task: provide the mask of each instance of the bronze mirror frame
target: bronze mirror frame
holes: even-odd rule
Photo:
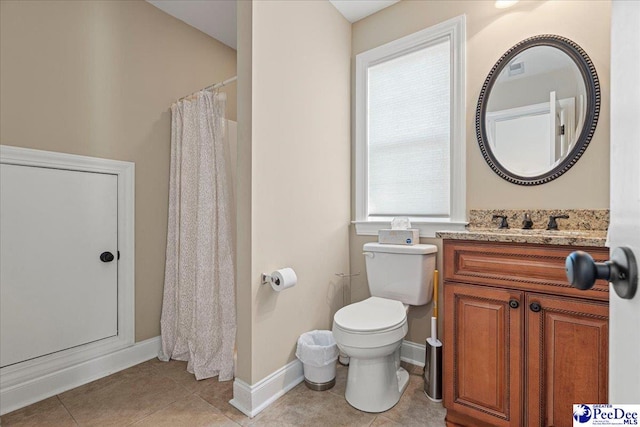
[[[482,87],[477,104],[475,123],[477,140],[484,159],[495,173],[509,182],[520,185],[529,186],[544,184],[558,178],[569,170],[580,158],[587,148],[595,131],[599,116],[601,98],[599,80],[594,65],[584,50],[574,42],[567,38],[556,35],[545,34],[531,37],[524,40],[511,47],[496,63],[489,73]],[[537,46],[547,46],[557,48],[569,56],[577,66],[583,79],[586,90],[586,103],[585,120],[572,149],[562,161],[550,170],[537,176],[528,177],[519,175],[509,170],[498,161],[490,147],[485,126],[485,119],[489,95],[500,73],[515,56],[528,49]]]

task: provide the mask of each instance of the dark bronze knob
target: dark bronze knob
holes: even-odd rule
[[[586,290],[591,289],[594,285],[596,280],[601,279],[609,281],[620,298],[632,299],[636,291],[638,279],[638,270],[636,261],[632,249],[625,247],[618,247],[613,250],[611,256],[611,260],[600,263],[595,262],[592,257],[588,253],[581,251],[576,251],[567,256],[565,265],[567,277],[571,285],[581,290]]]
[[[610,267],[608,262],[602,263],[596,263],[589,253],[581,251],[576,251],[567,256],[565,265],[567,277],[571,285],[581,290],[588,290],[593,287],[597,279],[604,279],[608,280],[610,275]]]
[[[518,301],[515,299],[511,299],[509,302],[509,306],[514,309],[517,309],[519,306],[519,301]]]
[[[100,260],[105,263],[113,261],[115,259],[114,255],[110,252],[107,251],[100,254]]]
[[[541,305],[538,303],[534,302],[530,304],[530,310],[534,312],[540,312],[541,310]]]

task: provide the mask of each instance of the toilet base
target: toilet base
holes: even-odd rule
[[[388,356],[372,359],[357,359],[351,356],[346,388],[345,397],[348,403],[355,408],[365,412],[377,413],[386,411],[396,405],[407,387],[409,380],[409,375],[406,370],[398,366],[396,351]]]

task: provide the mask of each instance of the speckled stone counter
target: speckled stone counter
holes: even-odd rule
[[[469,224],[466,231],[438,231],[435,236],[444,239],[473,240],[493,242],[543,244],[574,246],[582,246],[601,247],[605,246],[607,231],[609,223],[609,210],[564,209],[560,210],[471,210],[469,214]],[[569,219],[558,219],[559,230],[545,230],[550,216],[561,214],[568,214]],[[498,229],[499,221],[492,219],[493,215],[506,215],[510,229]],[[534,225],[532,230],[521,230],[524,213],[529,213]]]
[[[498,221],[492,219],[493,215],[506,215],[511,229],[521,229],[523,218],[525,213],[529,213],[534,224],[533,229],[545,230],[549,219],[549,215],[558,215],[565,214],[569,215],[569,219],[559,219],[557,221],[560,231],[565,230],[590,231],[607,231],[609,224],[609,209],[595,209],[591,210],[585,209],[540,210],[539,209],[521,210],[499,210],[470,210],[469,215],[469,228],[492,229],[498,227]]]
[[[606,231],[558,231],[536,230],[509,229],[505,230],[473,228],[463,231],[440,231],[436,233],[436,237],[444,239],[473,240],[491,242],[520,243],[561,245],[570,246],[582,246],[601,247],[605,246],[606,240]]]

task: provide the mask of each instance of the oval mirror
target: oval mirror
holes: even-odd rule
[[[476,112],[476,133],[482,154],[491,168],[506,181],[522,185],[539,185],[550,181],[562,175],[576,163],[586,149],[596,128],[600,105],[600,90],[598,78],[591,60],[581,48],[569,39],[553,35],[542,35],[529,38],[515,45],[500,58],[489,73],[481,91]]]

